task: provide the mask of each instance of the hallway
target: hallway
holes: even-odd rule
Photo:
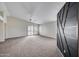
[[[0,43],[0,56],[4,57],[3,56],[5,57],[6,56],[9,57],[7,56],[12,57],[57,57],[58,55],[58,57],[62,56],[57,47],[56,43],[56,39],[53,39],[39,36],[30,36],[26,37],[22,37],[18,38],[7,39],[4,43]]]

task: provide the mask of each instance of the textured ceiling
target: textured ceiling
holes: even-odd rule
[[[52,21],[56,21],[57,20],[57,16],[56,16],[58,12],[64,4],[66,2],[5,2],[4,4],[3,2],[4,8],[7,12],[9,17],[10,16],[16,17],[29,21],[30,17],[32,20],[32,22],[40,24]]]

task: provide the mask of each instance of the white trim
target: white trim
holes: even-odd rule
[[[40,35],[40,36],[49,38],[54,39],[56,39],[56,37],[51,37],[43,35],[38,34]]]

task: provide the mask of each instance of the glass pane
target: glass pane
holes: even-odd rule
[[[28,35],[33,35],[33,25],[29,25],[31,26],[28,26]]]

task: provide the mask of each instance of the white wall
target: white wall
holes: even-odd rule
[[[25,20],[21,20],[17,18],[12,17],[8,17],[7,19],[6,30],[6,39],[9,38],[18,37],[23,36],[27,36],[27,30],[26,21]]]
[[[40,35],[46,36],[49,37],[56,38],[57,29],[57,25],[56,20],[55,22],[51,22],[43,24],[40,25],[39,31]]]

